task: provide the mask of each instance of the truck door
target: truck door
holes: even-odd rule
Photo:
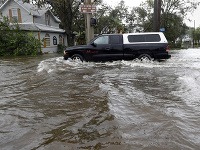
[[[109,37],[108,35],[102,35],[100,36],[94,40],[92,44],[95,46],[93,47],[95,52],[92,57],[93,60],[96,61],[105,61],[107,60],[106,56],[107,57],[106,53],[109,48],[110,50]]]
[[[113,61],[114,60],[119,60],[123,59],[123,36],[121,35],[110,35],[109,38],[110,47],[109,54]]]
[[[122,41],[123,43],[122,37],[123,39],[122,35],[103,35],[99,37],[93,42],[95,46],[95,50],[98,52],[93,55],[93,60],[100,61],[117,60],[122,59],[123,55],[123,46]]]

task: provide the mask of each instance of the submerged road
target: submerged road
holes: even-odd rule
[[[74,150],[78,149],[127,150],[154,150],[158,149],[181,150],[197,150],[200,146],[200,49],[187,49],[189,50],[171,51],[172,58],[163,62],[116,61],[115,62],[99,63],[87,62],[81,63],[65,60],[60,56],[44,56],[25,58],[0,58],[0,149],[3,150]]]

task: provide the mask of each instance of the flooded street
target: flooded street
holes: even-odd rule
[[[75,62],[68,60],[63,60],[62,56],[44,56],[25,58],[0,58],[0,150],[40,150],[99,150],[158,150],[162,149],[169,150],[197,150],[200,146],[200,49],[187,49],[189,50],[171,51],[172,58],[163,62],[157,62],[119,61],[103,63],[86,62],[82,63]]]

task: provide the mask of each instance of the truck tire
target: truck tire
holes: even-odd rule
[[[75,54],[70,58],[75,61],[79,61],[83,62],[83,60],[84,60],[82,56],[78,54]]]
[[[64,60],[67,60],[68,58],[69,57],[65,57],[64,55]]]
[[[144,61],[151,61],[152,59],[152,57],[148,54],[141,54],[138,58],[139,60]]]

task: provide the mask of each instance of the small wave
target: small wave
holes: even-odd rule
[[[134,67],[147,68],[186,68],[191,67],[195,69],[199,69],[200,67],[198,64],[198,60],[196,60],[200,58],[193,59],[195,60],[190,60],[190,63],[186,60],[190,58],[176,58],[176,56],[174,56],[170,59],[165,61],[160,62],[156,61],[141,61],[137,59],[130,61],[120,60],[122,61],[103,62],[80,62],[74,61],[70,59],[66,60],[63,59],[63,57],[57,57],[44,60],[39,63],[37,68],[37,72],[41,72],[46,71],[47,73],[51,73],[57,71],[64,71],[67,69],[82,69],[96,67],[94,68],[108,67],[112,67],[116,66],[127,67],[136,68]]]
[[[48,73],[54,72],[55,71],[59,68],[61,71],[63,68],[62,66],[68,65],[69,63],[68,59],[67,61],[63,60],[63,57],[54,57],[56,58],[52,58],[44,60],[39,63],[37,68],[37,72],[41,72],[46,71]]]
[[[49,58],[51,59],[44,60],[39,63],[37,68],[39,73],[40,72],[41,72],[45,70],[45,71],[50,72],[51,72],[51,68],[53,64],[54,67],[55,63],[52,62],[56,62],[54,61],[58,58]]]
[[[65,71],[65,70],[70,68],[71,69],[78,69],[92,67],[96,64],[94,63],[84,62],[80,62],[74,61],[70,59],[66,60],[63,59],[63,57],[55,57],[57,58],[52,58],[44,60],[39,63],[37,68],[37,72],[41,72],[46,71],[47,73],[51,73],[57,71]]]
[[[37,70],[38,73],[44,71],[48,73],[51,73],[55,71],[64,71],[67,69],[83,69],[95,67],[99,68],[104,67],[125,66],[126,67],[148,67],[146,68],[160,67],[159,63],[153,62],[148,63],[144,62],[130,61],[122,61],[104,62],[77,62],[70,59],[66,60],[63,60],[62,56],[57,58],[52,58],[41,61],[38,65]]]
[[[123,65],[131,67],[142,67],[149,68],[160,67],[160,66],[159,62],[153,61],[140,61],[136,59],[137,60],[129,61],[121,61],[122,65]]]

